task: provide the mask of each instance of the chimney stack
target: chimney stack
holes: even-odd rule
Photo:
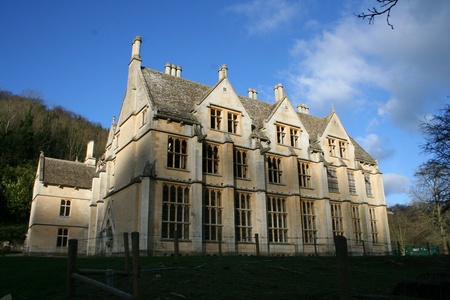
[[[257,94],[258,94],[256,90],[251,88],[249,88],[248,91],[248,97],[252,99],[257,99]]]
[[[309,109],[307,105],[305,104],[298,104],[297,107],[298,112],[306,114],[309,114]]]
[[[274,86],[275,103],[276,102],[281,101],[283,99],[284,95],[284,89],[281,83],[280,83]]]
[[[94,140],[92,140],[88,142],[87,147],[85,162],[85,164],[90,165],[94,165],[95,167],[96,160],[93,155],[94,149]]]
[[[131,58],[132,60],[135,59],[141,60],[140,53],[140,51],[142,40],[140,36],[136,36],[132,44],[132,56]]]
[[[227,68],[226,64],[223,64],[219,69],[219,80],[220,80],[227,77],[227,72],[228,68]]]
[[[171,75],[177,77],[181,77],[182,70],[181,66],[178,66],[174,64],[167,62],[165,65],[165,74]]]

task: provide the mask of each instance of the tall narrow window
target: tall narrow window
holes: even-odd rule
[[[267,158],[268,164],[268,179],[270,183],[278,183],[278,184],[282,182],[282,170],[281,166],[282,162],[281,158],[272,156],[268,156]]]
[[[331,168],[327,167],[326,170],[327,170],[327,174],[328,188],[329,192],[334,193],[339,193],[339,189],[338,182],[337,172],[335,168]]]
[[[190,206],[189,197],[189,187],[181,185],[168,184],[164,183],[163,186],[163,195],[162,199],[163,203],[162,212],[162,222],[161,237],[169,239],[173,239],[176,231],[180,239],[189,239],[189,210]]]
[[[147,108],[146,108],[142,111],[141,120],[141,126],[145,125],[146,123],[147,112]]]
[[[60,214],[58,215],[66,217],[70,215],[71,200],[61,200],[60,209]]]
[[[375,208],[369,208],[370,225],[370,229],[371,233],[372,243],[378,243],[378,237],[377,224],[377,220],[376,215]]]
[[[303,243],[306,244],[314,244],[316,239],[316,231],[317,233],[316,224],[316,218],[314,206],[314,202],[306,200],[301,202],[302,223],[303,239]]]
[[[222,224],[222,215],[221,196],[222,192],[217,189],[213,189],[205,188],[203,198],[203,224],[202,228],[203,240],[208,241],[219,241],[219,232],[221,232]]]
[[[347,142],[345,141],[339,141],[339,154],[341,158],[347,158],[347,151],[346,153],[347,147]]]
[[[332,156],[336,156],[336,140],[332,138],[328,138],[329,150],[329,155]]]
[[[299,136],[298,134],[299,130],[294,128],[290,128],[290,142],[291,146],[296,147],[298,147],[298,142]]]
[[[251,197],[249,193],[236,192],[235,197],[235,236],[237,241],[246,242],[251,241],[252,237],[251,212],[252,214],[251,207]]]
[[[236,134],[238,129],[238,114],[230,112],[228,112],[228,132]]]
[[[285,126],[280,125],[276,125],[277,135],[277,143],[280,144],[284,144],[285,134]]]
[[[219,172],[219,147],[218,145],[210,144],[205,144],[203,148],[203,171],[204,173],[213,174],[218,174]]]
[[[348,177],[349,193],[352,194],[356,194],[356,184],[354,174],[354,172],[348,171],[347,173]]]
[[[239,178],[248,178],[248,152],[245,150],[235,148],[234,151],[233,155],[234,165],[234,177]]]
[[[182,169],[186,169],[187,161],[187,140],[183,138],[169,136],[168,141],[168,145],[167,166],[170,168]]]
[[[210,110],[210,121],[211,129],[213,129],[220,130],[221,120],[221,113],[222,113],[220,109],[212,108]]]
[[[306,162],[303,162],[299,160],[297,161],[298,173],[299,186],[302,187],[310,188],[311,186],[311,179],[310,164]]]
[[[331,207],[332,229],[333,236],[340,236],[344,235],[342,209],[340,204],[333,204],[332,202]]]
[[[287,235],[288,231],[287,219],[286,198],[282,197],[269,196],[267,199],[268,221],[268,226],[269,242],[278,243],[285,243],[289,240]]]
[[[364,174],[365,183],[366,193],[366,194],[368,197],[372,197],[373,196],[372,189],[371,180],[369,179],[371,179],[369,174]]]
[[[66,228],[58,228],[57,241],[57,247],[65,247],[67,246],[68,238],[68,229]]]
[[[354,205],[351,206],[352,212],[352,221],[354,237],[356,243],[360,243],[363,239],[362,238],[362,232],[361,221],[359,207],[360,206]]]

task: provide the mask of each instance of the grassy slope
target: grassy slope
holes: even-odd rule
[[[300,299],[337,299],[339,294],[336,259],[333,257],[180,257],[178,265],[174,263],[174,259],[169,257],[141,257],[141,281],[143,289],[143,299]],[[66,258],[7,256],[0,258],[0,298],[7,294],[11,294],[14,300],[21,299],[64,299],[66,280]],[[389,295],[397,284],[403,280],[415,278],[420,274],[449,271],[450,257],[436,256],[433,257],[351,257],[349,261],[351,287],[353,295]],[[78,258],[78,268],[105,268],[123,269],[123,258]],[[77,281],[77,299],[114,299],[114,298]],[[131,294],[133,285],[130,277],[115,276],[114,285]],[[101,275],[89,275],[105,283],[105,277]]]

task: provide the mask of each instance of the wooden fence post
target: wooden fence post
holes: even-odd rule
[[[347,239],[343,236],[336,236],[334,240],[335,242],[335,246],[337,258],[338,270],[339,281],[340,289],[340,299],[344,300],[351,299],[350,287],[348,269],[348,258]]]
[[[123,235],[124,241],[125,261],[125,270],[124,270],[128,275],[130,272],[130,253],[129,246],[128,233],[126,232],[125,231]]]
[[[259,239],[259,234],[256,233],[255,236],[256,253],[257,256],[260,256],[260,252]]]
[[[222,256],[222,229],[223,228],[219,227],[218,232],[218,244],[219,256]]]
[[[178,234],[177,230],[175,230],[174,233],[174,249],[175,263],[179,264],[178,263],[179,247]]]
[[[67,289],[66,294],[67,299],[71,297],[75,294],[75,290],[74,281],[71,274],[76,272],[76,262],[77,256],[78,240],[74,239],[70,239],[68,242],[68,255],[67,276],[67,280],[66,287]]]
[[[140,252],[139,247],[139,233],[137,232],[133,232],[131,233],[132,243],[133,267],[133,295],[135,300],[141,300],[141,293],[140,274],[139,253]]]
[[[315,256],[318,256],[317,242],[317,238],[314,232],[314,246]]]
[[[400,257],[401,256],[404,254],[402,254],[400,242],[397,241],[397,249]]]

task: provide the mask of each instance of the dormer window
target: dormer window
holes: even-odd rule
[[[235,134],[239,134],[239,129],[240,113],[238,112],[225,109],[216,107],[210,107],[210,128],[213,129],[227,132]],[[226,122],[222,122],[222,117],[226,118]]]
[[[276,128],[276,139],[278,144],[291,146],[294,147],[299,147],[299,137],[300,129],[296,127],[293,127],[282,124],[275,124]]]
[[[329,137],[328,140],[329,154],[330,156],[339,157],[346,159],[347,157],[347,151],[348,145],[347,141]]]
[[[299,136],[298,134],[299,130],[294,128],[290,128],[290,143],[292,147],[298,147],[298,140]]]
[[[212,108],[210,109],[211,125],[211,129],[213,129],[220,130],[221,120],[222,117],[221,116],[222,111],[220,109]]]
[[[285,126],[280,125],[276,125],[277,133],[277,143],[280,144],[284,144],[285,132]]]
[[[226,130],[230,133],[237,133],[238,123],[238,114],[232,112],[228,112],[228,130]]]

